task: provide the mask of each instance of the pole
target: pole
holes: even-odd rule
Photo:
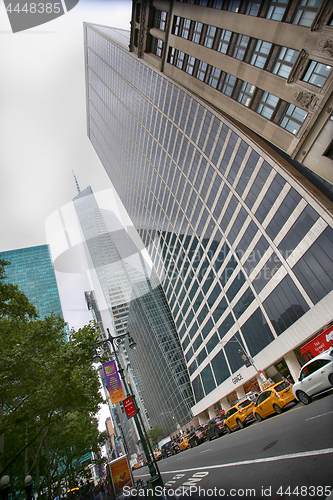
[[[154,487],[159,486],[163,486],[163,482],[156,462],[156,468],[154,464],[155,458],[153,454],[153,461],[152,461],[142,429],[138,418],[138,414],[134,415],[134,420],[136,425],[146,458],[147,459],[149,472],[151,476],[151,480],[148,482]],[[125,379],[124,371],[121,365],[118,357],[117,352],[114,346],[114,342],[115,338],[111,336],[108,328],[107,327],[108,336],[107,340],[111,343],[115,356],[116,362],[118,367],[118,371],[125,387],[126,396],[129,397],[130,395],[129,391],[128,386]]]

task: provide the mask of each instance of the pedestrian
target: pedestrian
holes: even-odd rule
[[[101,488],[98,486],[96,486],[94,490],[94,500],[102,500]]]

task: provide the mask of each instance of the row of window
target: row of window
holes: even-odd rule
[[[280,21],[302,26],[307,27],[311,27],[322,1],[323,0],[300,0],[296,1],[286,0],[270,0],[269,2],[264,0],[257,1],[239,0],[177,0],[180,2],[199,5],[241,14],[264,18],[276,21]],[[329,25],[332,25],[332,19],[329,19]]]
[[[307,112],[284,100],[247,82],[236,77],[174,48],[170,48],[169,63],[175,66],[224,94],[233,99],[295,135],[301,126],[307,114]]]
[[[173,28],[173,34],[192,41],[249,64],[287,79],[295,62],[298,55],[298,51],[290,48],[273,44],[267,41],[251,37],[224,29],[194,21],[186,18],[175,16]],[[331,70],[331,66],[310,60],[304,74],[302,80],[319,87],[323,86]]]
[[[210,25],[208,25],[188,19],[175,16],[173,28],[173,34],[202,45],[234,58],[278,75],[287,79],[298,54],[298,50],[273,44],[267,41],[255,38]]]

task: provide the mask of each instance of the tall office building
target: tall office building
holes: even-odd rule
[[[333,5],[331,0],[274,0],[266,1],[234,0],[148,1],[134,0],[133,6],[130,48],[138,57],[142,58],[175,81],[201,97],[233,119],[244,125],[333,184],[333,129],[332,116],[333,80]]]
[[[275,380],[288,375],[296,379],[301,362],[300,347],[332,320],[333,276],[332,272],[333,204],[324,194],[325,182],[318,181],[319,190],[294,167],[291,157],[299,146],[301,151],[315,134],[317,139],[307,151],[318,152],[329,146],[326,132],[332,124],[327,113],[332,73],[328,72],[326,34],[332,32],[327,10],[299,5],[291,18],[288,0],[257,3],[235,1],[227,3],[206,2],[133,2],[132,32],[85,24],[88,135],[103,165],[149,251],[169,304],[185,356],[196,400],[192,412],[204,420],[246,392],[263,384],[260,372]],[[301,52],[297,33],[309,39],[324,79],[319,89],[318,80],[288,82],[277,68],[278,59],[284,65],[281,49],[292,50]],[[323,105],[317,115],[292,96],[304,86],[311,89]],[[259,57],[261,41],[266,42],[275,55],[268,69],[250,63],[256,49]],[[321,30],[326,52],[317,46],[318,33],[295,21],[304,12],[303,19],[328,20]],[[241,29],[249,39],[250,61],[234,57],[232,51]],[[223,53],[216,45],[227,29],[233,44]],[[238,352],[240,347],[253,358],[255,366],[245,367]],[[290,29],[297,41],[295,46],[287,35]],[[332,165],[332,160],[326,155],[322,164]],[[235,90],[249,93],[249,101]],[[321,120],[322,128],[316,132],[315,127]],[[261,10],[268,4],[270,12]]]
[[[31,247],[1,252],[1,258],[12,263],[6,267],[6,282],[18,285],[19,289],[23,291],[31,303],[36,307],[41,319],[53,313],[57,315],[63,316],[57,284],[49,247],[48,245],[42,245]]]
[[[193,403],[193,395],[184,357],[166,299],[157,279],[151,272],[134,243],[114,213],[100,208],[90,186],[82,191],[78,188],[78,193],[73,202],[83,235],[95,290],[85,294],[87,304],[100,328],[101,338],[105,338],[105,330],[109,327],[113,336],[122,335],[129,330],[137,345],[134,353],[127,344],[126,340],[118,345],[119,357],[127,379],[131,384],[141,409],[141,414],[146,426],[161,426],[166,435],[176,430],[177,425],[183,425],[191,419],[191,407]],[[132,449],[136,440],[135,430],[129,428],[127,434],[132,434],[128,444]],[[125,416],[124,428],[129,425]],[[139,315],[142,321],[136,321]]]

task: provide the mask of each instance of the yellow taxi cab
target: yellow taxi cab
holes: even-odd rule
[[[264,418],[273,414],[278,414],[282,413],[282,409],[291,402],[295,401],[295,397],[292,392],[292,385],[286,380],[282,381],[274,384],[267,388],[262,392],[259,395],[253,406],[253,415],[256,420],[260,422]]]
[[[186,434],[188,435],[184,435],[180,440],[178,445],[181,451],[183,451],[189,447],[189,442],[188,440],[190,436],[190,434]]]
[[[159,449],[154,451],[154,456],[156,461],[160,460],[162,457],[161,449],[160,451]]]
[[[252,410],[254,404],[249,398],[245,397],[228,410],[225,416],[224,427],[227,433],[231,433],[231,430],[238,428],[242,429],[249,420],[253,419],[253,415]]]

